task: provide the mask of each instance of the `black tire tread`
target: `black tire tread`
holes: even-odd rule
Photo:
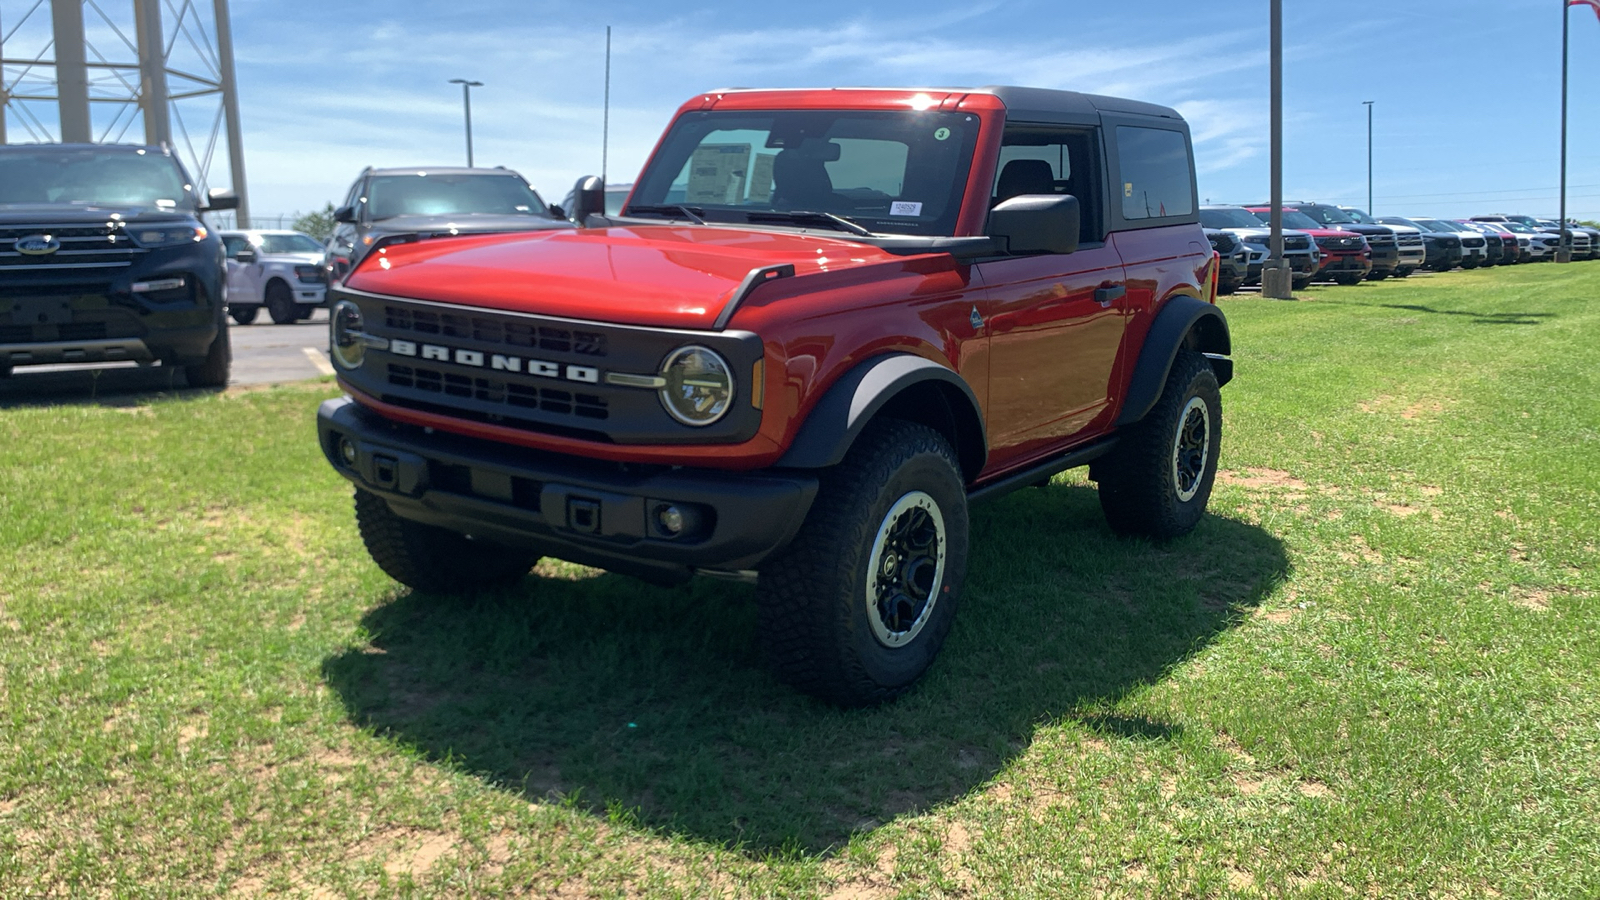
[[[1164,540],[1181,536],[1193,528],[1194,521],[1185,521],[1171,502],[1169,428],[1186,403],[1191,385],[1200,382],[1200,390],[1220,396],[1215,373],[1202,353],[1180,348],[1171,368],[1162,395],[1144,418],[1128,430],[1111,454],[1101,459],[1097,468],[1099,498],[1110,528],[1118,534]],[[1212,487],[1208,482],[1197,496],[1202,509]],[[1219,435],[1222,425],[1219,414],[1212,426]],[[1214,472],[1217,456],[1213,452],[1207,466]]]
[[[769,665],[780,679],[805,692],[842,706],[864,706],[888,701],[904,693],[913,684],[885,685],[878,682],[849,654],[841,635],[849,633],[848,614],[853,587],[848,561],[852,550],[868,554],[879,522],[864,514],[864,504],[831,501],[870,496],[910,459],[926,452],[942,457],[959,480],[960,466],[948,442],[935,430],[909,421],[885,419],[872,422],[860,435],[843,461],[822,473],[820,492],[799,534],[785,550],[762,567],[760,580],[764,651]],[[938,601],[948,606],[947,613],[929,623],[920,639],[929,641],[936,652],[948,633],[959,592],[959,579],[949,593]],[[947,576],[953,569],[956,553],[965,554],[965,547],[949,547],[946,560]],[[965,515],[965,508],[947,513]]]
[[[520,580],[538,560],[537,555],[498,545],[479,543],[447,530],[407,520],[395,514],[381,497],[356,487],[354,501],[358,529],[372,559],[386,574],[410,588],[430,594],[459,594],[508,585]]]
[[[184,367],[186,381],[190,387],[225,387],[228,382],[231,366],[231,340],[228,326],[224,322],[219,325],[218,334],[209,347],[205,360],[201,363],[188,365]]]
[[[264,292],[264,301],[270,317],[275,324],[292,324],[298,319],[298,307],[294,300],[293,294],[287,285],[278,280],[272,280]]]

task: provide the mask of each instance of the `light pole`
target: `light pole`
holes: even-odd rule
[[[1368,201],[1366,211],[1369,215],[1375,215],[1373,208],[1372,173],[1372,120],[1374,101],[1362,101],[1367,108],[1367,163]]]
[[[473,167],[472,132],[470,97],[470,88],[484,85],[482,82],[460,79],[451,79],[449,83],[462,85],[465,119],[467,159],[468,168]]]

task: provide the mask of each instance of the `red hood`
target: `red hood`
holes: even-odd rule
[[[906,259],[869,245],[823,236],[711,227],[652,225],[506,235],[465,236],[390,246],[370,255],[345,282],[353,290],[496,309],[647,326],[698,329],[710,328],[731,293],[754,267],[788,263],[795,266],[797,276]]]

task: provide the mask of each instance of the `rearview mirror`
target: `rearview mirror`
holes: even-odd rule
[[[208,190],[207,199],[202,211],[216,211],[237,209],[239,205],[239,199],[233,190],[219,188]]]
[[[1048,253],[1063,254],[1075,252],[1080,240],[1080,216],[1078,199],[1074,196],[1038,194],[1012,197],[996,206],[990,213],[988,235],[1005,240],[1008,251],[1013,254]]]
[[[574,189],[570,217],[581,227],[586,227],[587,217],[604,212],[604,183],[599,176],[586,176],[577,180]]]

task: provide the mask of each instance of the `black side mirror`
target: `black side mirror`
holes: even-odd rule
[[[207,194],[207,200],[201,211],[216,211],[237,209],[239,205],[239,198],[233,190],[217,188],[209,190]]]
[[[338,223],[352,223],[356,222],[356,216],[354,207],[348,205],[339,207],[333,211],[333,220]]]
[[[550,214],[556,218],[561,219],[566,218],[566,214],[562,207],[558,204],[550,204],[548,209]]]
[[[1008,251],[1013,254],[1043,253],[1064,254],[1075,252],[1080,240],[1080,214],[1078,199],[1071,195],[1053,195],[1037,194],[1012,197],[996,206],[990,213],[988,234],[1004,240]]]
[[[581,227],[586,227],[587,218],[593,214],[600,214],[604,212],[604,183],[599,176],[585,176],[577,181],[574,188],[570,218]]]

